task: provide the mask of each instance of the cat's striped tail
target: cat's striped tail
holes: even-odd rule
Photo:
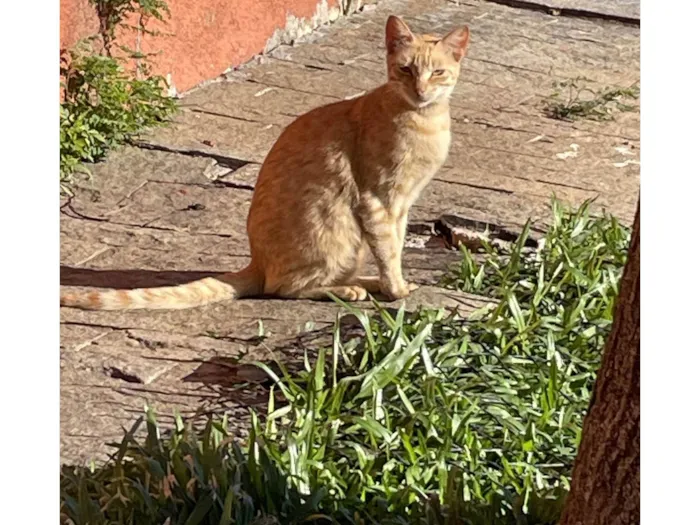
[[[262,278],[254,267],[249,266],[238,272],[225,274],[215,277],[209,277],[181,285],[138,289],[95,289],[71,292],[61,292],[60,305],[91,310],[130,310],[137,309],[160,310],[186,309],[221,301],[259,295],[263,292]]]

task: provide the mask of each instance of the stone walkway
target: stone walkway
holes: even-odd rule
[[[375,8],[325,27],[294,46],[287,46],[185,97],[175,123],[148,136],[140,146],[121,149],[93,169],[95,182],[77,189],[75,197],[61,202],[61,283],[66,286],[150,286],[176,283],[244,267],[249,257],[245,221],[258,168],[278,134],[296,116],[322,104],[358,95],[384,82],[383,29],[388,14],[400,14],[415,31],[442,33],[460,24],[469,24],[472,36],[461,79],[453,98],[453,143],[449,160],[413,208],[405,263],[407,278],[425,285],[408,300],[409,307],[421,304],[456,306],[468,310],[484,303],[482,298],[449,292],[434,287],[447,265],[458,258],[435,233],[435,223],[477,228],[484,223],[506,231],[518,231],[529,216],[534,219],[535,233],[547,226],[551,194],[575,204],[592,197],[627,224],[633,221],[639,186],[639,107],[605,122],[564,122],[547,118],[542,109],[556,82],[584,76],[595,90],[611,86],[628,87],[639,80],[639,26],[608,19],[639,17],[637,1],[551,0],[539,2],[491,1],[384,0]],[[334,304],[275,300],[244,300],[191,310],[168,312],[90,312],[61,308],[61,458],[66,463],[104,456],[106,441],[118,439],[150,402],[164,418],[177,411],[191,417],[198,410],[228,410],[244,429],[248,406],[267,401],[263,395],[234,388],[246,380],[259,381],[260,373],[239,363],[268,357],[272,351],[293,360],[303,347],[326,341],[339,309]],[[551,15],[537,8],[542,5],[586,10],[591,18]]]

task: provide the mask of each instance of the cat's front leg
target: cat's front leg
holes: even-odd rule
[[[405,238],[407,231],[407,225],[408,211],[404,210],[401,214],[397,224],[397,233],[399,240],[399,245],[401,254],[399,260],[399,264],[402,265],[402,257],[403,251],[405,247]],[[410,293],[419,288],[417,284],[410,282],[406,282]],[[402,268],[400,271],[401,275],[403,275]]]
[[[408,214],[407,211],[402,211],[397,222],[397,233],[399,240],[401,250],[403,250],[405,241],[405,237],[407,229],[407,218]]]
[[[393,215],[387,207],[374,195],[362,195],[358,214],[364,236],[375,258],[379,271],[379,287],[381,292],[391,300],[401,299],[409,295],[412,289],[403,279],[401,262],[403,237],[400,233],[400,225],[401,217]]]

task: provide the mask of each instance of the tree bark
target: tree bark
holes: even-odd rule
[[[623,272],[611,332],[606,344],[593,395],[584,424],[581,442],[574,466],[571,488],[559,525],[623,525],[640,523],[640,278],[640,220],[638,203],[627,263]]]

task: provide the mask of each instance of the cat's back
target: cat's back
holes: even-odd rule
[[[292,158],[315,158],[326,154],[349,150],[354,142],[355,128],[352,118],[352,110],[355,100],[343,100],[315,108],[299,116],[285,128],[267,156],[266,163],[274,163]]]
[[[356,125],[352,118],[354,100],[343,100],[316,108],[298,117],[284,129],[264,160],[255,186],[248,222],[249,228],[293,228],[296,223],[301,227],[313,216],[338,204],[348,205],[355,199],[356,191],[351,173],[352,157],[356,141]]]
[[[274,260],[279,264],[293,265],[310,257],[320,257],[318,250],[333,240],[344,239],[347,247],[355,249],[360,237],[352,212],[353,204],[357,199],[357,189],[352,174],[352,157],[356,141],[356,126],[352,119],[353,100],[344,100],[314,109],[300,116],[285,128],[263,162],[254,191],[248,218],[248,231],[252,251],[262,264]]]

